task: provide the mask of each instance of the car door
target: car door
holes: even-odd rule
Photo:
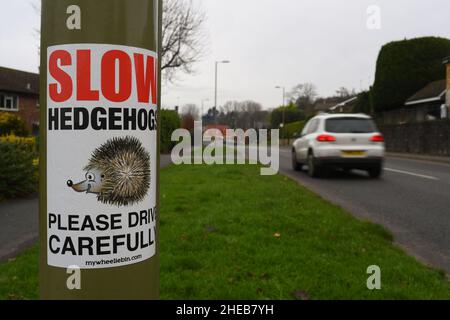
[[[299,138],[294,142],[294,149],[296,153],[296,156],[298,160],[302,160],[301,154],[302,154],[301,150],[307,130],[308,127],[310,122],[307,122],[302,131],[300,134]]]

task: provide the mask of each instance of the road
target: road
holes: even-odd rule
[[[16,200],[12,200],[0,203],[0,262],[5,261],[15,256],[19,252],[34,244],[38,238],[38,201],[37,197],[31,197],[31,198]],[[172,163],[169,155],[161,155],[160,168],[166,167]]]
[[[329,177],[322,179],[312,179],[304,172],[296,172],[291,169],[291,151],[283,148],[280,152],[280,172],[296,180],[301,184],[330,201],[345,208],[358,217],[380,224],[388,228],[394,235],[396,243],[420,260],[447,271],[450,275],[450,165],[423,161],[403,159],[390,157],[386,159],[385,172],[381,180],[370,180],[365,172],[353,171],[347,174],[343,172],[333,172]]]

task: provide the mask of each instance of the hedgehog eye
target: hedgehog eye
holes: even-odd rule
[[[91,173],[87,173],[86,175],[86,179],[90,181],[94,181],[95,180],[95,176]]]

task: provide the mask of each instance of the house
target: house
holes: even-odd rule
[[[437,81],[433,81],[417,92],[406,101],[405,107],[411,110],[414,109],[415,111],[415,119],[411,119],[415,122],[420,122],[430,120],[434,120],[442,118],[447,118],[447,110],[445,104],[446,80],[439,80]]]
[[[446,67],[446,98],[445,102],[447,110],[447,116],[449,116],[450,114],[450,56],[445,58],[444,57],[443,63]]]
[[[337,113],[350,113],[354,112],[356,102],[358,98],[359,97],[355,96],[350,98],[349,98],[342,102],[341,102],[334,106],[329,109],[330,112]]]
[[[327,113],[332,112],[352,112],[355,103],[358,97],[335,97],[323,98],[317,99],[313,107],[313,111],[307,110],[307,116],[311,116],[323,112]]]
[[[443,62],[446,67],[446,79],[434,81],[428,84],[405,101],[405,109],[409,111],[408,113],[414,115],[403,122],[420,122],[441,119],[445,119],[450,117],[450,57],[446,57]]]
[[[39,75],[35,73],[31,73],[3,67],[0,67],[0,112],[7,112],[19,115],[24,121],[28,129],[35,135],[37,135],[39,131]]]

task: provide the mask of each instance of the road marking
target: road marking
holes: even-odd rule
[[[409,175],[426,179],[431,180],[438,181],[441,179],[431,176],[424,175],[411,172],[400,170],[388,168],[383,169],[390,172],[391,172],[403,174]]]

